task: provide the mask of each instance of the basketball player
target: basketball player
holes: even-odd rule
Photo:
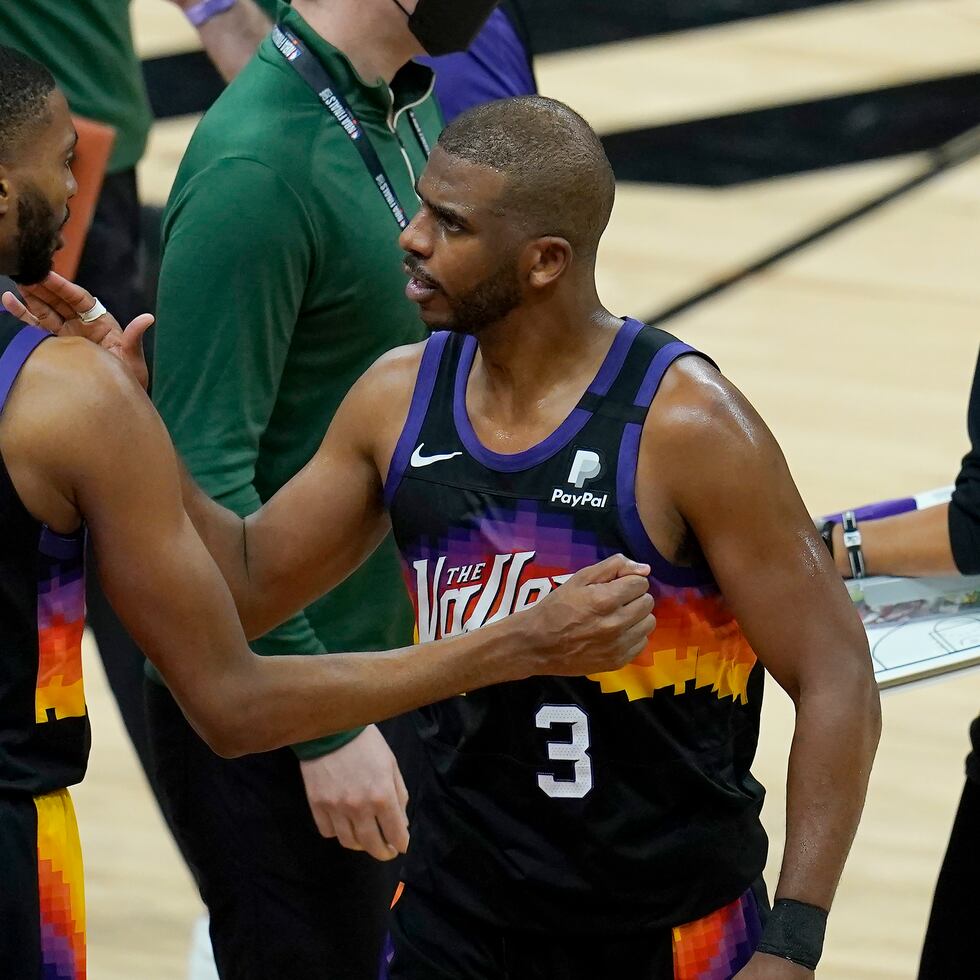
[[[411,648],[384,654],[262,658],[250,653],[228,590],[182,508],[176,463],[165,429],[146,397],[118,361],[84,340],[53,337],[41,328],[8,322],[0,330],[0,674],[0,973],[5,980],[77,979],[85,977],[83,891],[77,831],[67,787],[83,778],[89,747],[89,728],[81,674],[81,644],[84,616],[83,558],[86,527],[91,535],[106,593],[135,638],[161,670],[188,716],[216,751],[227,756],[264,750],[390,716],[416,705],[494,682],[567,669],[575,673],[628,662],[642,647],[653,624],[643,567],[618,556],[579,576],[550,600],[514,621],[434,647],[424,661]],[[75,138],[66,102],[45,68],[0,45],[0,271],[28,284],[48,274],[75,184],[70,170]],[[118,327],[89,296],[73,310],[67,326],[103,334]],[[404,848],[407,837],[404,826],[379,826],[378,834]],[[136,333],[152,317],[134,321]],[[257,632],[275,625],[266,617]]]
[[[861,811],[880,726],[879,706],[864,631],[792,482],[781,453],[759,416],[707,358],[661,331],[611,315],[597,299],[594,259],[615,196],[613,174],[596,136],[579,116],[553,100],[525,97],[471,110],[446,128],[418,185],[422,209],[403,234],[410,295],[435,333],[426,343],[386,354],[352,389],[313,460],[262,509],[242,522],[185,482],[185,505],[231,587],[247,630],[259,631],[309,601],[354,566],[384,531],[388,509],[417,613],[420,662],[428,661],[431,644],[501,622],[554,595],[574,571],[621,549],[650,565],[649,591],[658,601],[659,626],[642,654],[626,668],[579,677],[532,678],[450,698],[418,713],[430,764],[419,794],[403,893],[395,906],[392,955],[384,973],[399,980],[601,979],[792,980],[812,977],[821,951],[825,921]],[[790,758],[785,856],[771,916],[761,881],[768,845],[759,818],[764,790],[750,774],[759,728],[764,666],[795,701],[798,721]],[[32,309],[60,330],[59,298],[33,293]]]

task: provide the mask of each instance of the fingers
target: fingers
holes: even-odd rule
[[[596,603],[595,607],[601,611],[612,612],[618,607],[627,605],[631,602],[649,593],[649,582],[647,578],[641,575],[629,575],[610,582],[599,583],[591,587],[590,594],[592,599]]]
[[[0,301],[5,309],[12,315],[18,319],[34,326],[41,326],[38,318],[10,291],[5,291],[0,298]]]
[[[57,273],[52,272],[40,283],[40,288],[51,294],[60,302],[65,304],[72,311],[70,319],[93,308],[96,301],[94,296],[82,287],[61,276]]]
[[[629,627],[623,634],[623,643],[626,654],[626,662],[633,660],[644,650],[649,640],[650,635],[656,627],[656,619],[652,614],[648,613],[638,622]]]
[[[22,287],[27,309],[34,318],[33,323],[54,334],[62,334],[65,320],[57,314],[46,302],[32,294],[30,287]]]
[[[386,808],[381,808],[376,812],[371,810],[352,819],[351,825],[357,849],[365,851],[377,860],[384,861],[391,860],[397,856],[398,850],[387,838],[387,832],[397,839],[403,838],[407,849],[407,823],[398,828],[398,821],[391,819],[391,815]],[[382,828],[381,819],[384,819],[384,832]]]
[[[325,838],[335,838],[337,835],[333,820],[329,812],[322,808],[312,807],[311,811],[318,830],[321,836]]]
[[[404,809],[400,804],[381,809],[376,816],[376,822],[380,833],[385,843],[393,850],[392,857],[399,853],[403,854],[407,852],[409,841],[408,821]]]
[[[336,833],[336,837],[338,841],[344,848],[355,851],[361,851],[365,849],[359,843],[353,824],[345,815],[335,814],[333,818],[333,823]]]
[[[650,566],[632,561],[621,554],[615,554],[598,563],[580,570],[570,579],[568,584],[575,583],[580,585],[612,582],[618,578],[625,576],[645,576],[650,574]]]
[[[64,319],[69,320],[78,317],[79,311],[66,302],[53,291],[45,287],[44,282],[24,287],[24,291],[42,301]]]
[[[647,592],[627,603],[617,610],[610,619],[616,628],[625,630],[630,628],[641,621],[650,614],[654,606],[654,597]]]

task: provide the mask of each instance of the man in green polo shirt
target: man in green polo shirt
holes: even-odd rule
[[[298,0],[278,12],[283,30],[272,35],[205,116],[184,158],[164,217],[154,398],[180,453],[204,490],[241,515],[255,511],[312,457],[336,409],[355,380],[383,352],[423,336],[415,311],[405,297],[398,234],[418,206],[413,187],[443,123],[432,97],[432,71],[408,61],[425,50],[434,55],[466,45],[495,4],[489,0]],[[375,978],[394,869],[372,859],[390,859],[406,843],[405,790],[396,760],[375,726],[288,750],[229,762],[216,758],[190,729],[165,688],[153,680],[146,685],[152,744],[168,813],[209,907],[216,961],[223,978]],[[412,616],[390,539],[346,583],[255,645],[265,655],[377,649],[411,640]],[[399,754],[415,740],[406,720],[384,729]],[[410,751],[401,765],[411,783]]]

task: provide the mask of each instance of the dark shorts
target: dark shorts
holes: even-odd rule
[[[768,908],[762,883],[758,889],[751,889],[734,902],[699,920],[679,927],[628,937],[553,936],[496,928],[407,887],[395,905],[388,948],[380,970],[380,980],[594,980],[604,976],[620,980],[730,980],[749,961],[762,933],[762,908]]]
[[[0,975],[6,980],[86,980],[84,901],[81,853],[74,811],[67,789],[34,798],[0,794]]]

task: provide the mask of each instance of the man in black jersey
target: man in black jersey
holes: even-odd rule
[[[161,671],[188,717],[217,752],[230,756],[272,748],[394,715],[424,702],[540,671],[579,671],[624,664],[640,650],[653,624],[644,575],[649,569],[618,556],[578,577],[564,593],[509,624],[440,645],[423,661],[412,648],[381,654],[262,658],[251,653],[227,586],[182,508],[177,463],[165,430],[144,393],[118,361],[74,334],[129,348],[150,318],[139,319],[128,339],[92,296],[48,273],[75,186],[71,171],[75,135],[65,100],[42,65],[0,45],[0,271],[23,283],[42,319],[66,336],[54,339],[9,292],[4,301],[33,325],[4,317],[0,327],[0,634],[0,972],[5,980],[83,979],[86,971],[80,850],[68,787],[84,777],[90,733],[80,667],[84,616],[84,540],[90,532],[106,593],[133,635]],[[277,606],[260,604],[248,629],[253,637],[281,621]],[[380,828],[394,840],[404,827]]]
[[[814,974],[825,921],[861,811],[880,726],[879,704],[864,631],[804,508],[776,443],[753,409],[707,358],[665,333],[606,312],[596,295],[595,256],[615,195],[611,170],[596,136],[580,117],[554,100],[530,98],[499,102],[464,114],[445,130],[418,185],[422,208],[402,237],[410,279],[407,291],[436,333],[426,343],[394,351],[377,362],[350,391],[312,462],[255,514],[242,521],[184,482],[185,506],[226,578],[249,630],[300,607],[347,573],[387,530],[389,512],[416,610],[421,663],[441,638],[482,632],[563,591],[570,574],[621,549],[650,565],[649,590],[658,603],[658,627],[638,657],[624,669],[503,684],[447,699],[418,714],[430,766],[419,795],[403,893],[396,905],[386,976],[451,980],[645,978],[683,980],[801,980]],[[763,790],[749,772],[758,735],[763,665],[795,701],[798,721],[790,760],[786,848],[771,915],[760,878],[767,846],[759,819]],[[39,301],[35,307],[57,330],[59,317]]]

